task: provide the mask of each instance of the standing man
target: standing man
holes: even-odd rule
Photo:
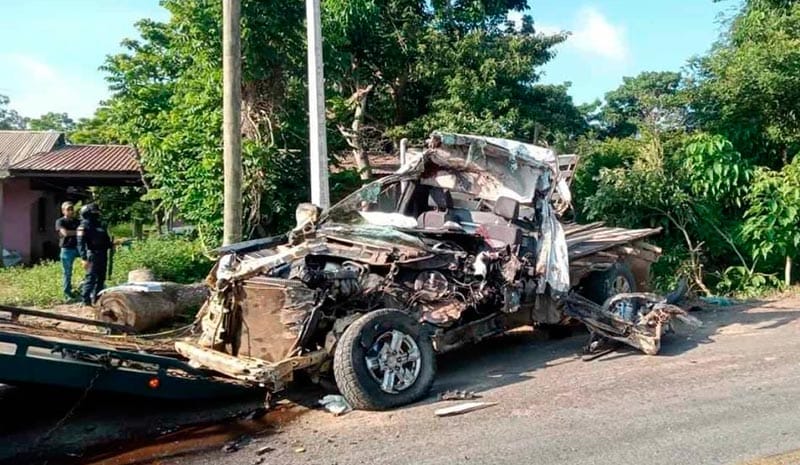
[[[97,295],[104,287],[108,258],[108,250],[112,247],[110,236],[100,221],[100,211],[98,206],[93,202],[82,207],[80,211],[81,222],[77,230],[77,246],[86,274],[82,291],[82,298],[84,305],[91,306],[97,299]]]
[[[67,201],[61,204],[61,211],[63,216],[56,220],[55,228],[59,236],[60,258],[63,270],[63,291],[66,301],[71,300],[74,296],[72,288],[72,274],[74,261],[78,256],[76,231],[79,225],[79,221],[75,218],[74,209],[74,203]]]

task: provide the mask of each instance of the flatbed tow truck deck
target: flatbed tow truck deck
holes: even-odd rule
[[[19,321],[19,315],[32,314],[39,318],[105,327],[111,326],[104,323],[41,311],[4,306],[0,306],[0,383],[19,386],[34,385],[101,391],[163,399],[209,399],[243,395],[257,391],[256,387],[230,378],[218,376],[211,372],[193,367],[174,351],[174,339],[147,339],[130,335],[112,336],[86,331],[63,329],[31,321]],[[10,314],[11,318],[2,318],[3,313]]]

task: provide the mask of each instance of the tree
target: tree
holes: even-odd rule
[[[8,108],[10,100],[7,96],[0,94],[0,130],[21,129],[25,128],[24,120],[15,110]]]
[[[635,77],[623,77],[623,84],[616,89],[605,94],[605,103],[597,116],[605,136],[613,137],[627,137],[632,136],[643,130],[658,132],[668,131],[683,128],[687,117],[687,110],[680,92],[681,84],[681,74],[674,72],[644,72]]]
[[[479,0],[456,2],[409,0],[326,0],[323,4],[323,23],[327,46],[325,53],[331,123],[340,137],[332,140],[332,148],[348,148],[363,177],[369,177],[368,152],[394,147],[401,137],[423,140],[435,129],[472,132],[549,143],[571,139],[585,130],[585,121],[568,96],[566,85],[538,85],[538,68],[554,56],[554,47],[567,37],[563,34],[548,36],[536,32],[531,16],[525,16],[521,28],[512,27],[507,20],[508,11],[525,9],[528,2],[516,0],[497,1]]]
[[[211,0],[192,2],[166,0],[163,4],[173,14],[167,24],[144,20],[136,23],[142,39],[122,41],[125,52],[108,57],[104,66],[113,96],[96,114],[93,121],[81,122],[75,139],[132,144],[139,148],[148,191],[144,199],[155,203],[160,217],[175,210],[186,220],[196,224],[207,245],[218,244],[221,219],[222,164],[221,159],[221,4]],[[307,165],[303,156],[305,141],[302,75],[305,55],[302,40],[303,7],[301,2],[245,1],[242,6],[243,64],[243,131],[246,137],[243,146],[245,216],[246,232],[264,234],[287,229],[293,205],[305,198]]]
[[[695,60],[692,64],[694,73],[691,89],[692,104],[699,124],[706,130],[724,135],[731,140],[737,149],[757,164],[779,169],[800,149],[800,118],[796,117],[800,104],[800,3],[794,1],[774,0],[747,0],[739,14],[733,18],[730,29],[708,55]]]
[[[429,14],[422,0],[325,0],[322,5],[323,32],[326,39],[325,62],[328,87],[328,104],[332,124],[351,151],[353,159],[363,179],[371,177],[368,152],[385,146],[384,131],[388,125],[403,123],[397,120],[405,113],[403,102],[413,67],[418,63],[417,48]]]
[[[769,260],[774,257],[784,257],[785,266],[784,281],[786,286],[791,285],[792,265],[792,258],[800,252],[800,192],[800,157],[795,157],[793,161],[778,171],[762,168],[756,171],[752,189],[749,195],[749,208],[746,213],[746,219],[743,230],[744,236],[753,243],[753,256]]]
[[[538,68],[554,56],[553,46],[565,39],[564,35],[546,36],[535,32],[532,19],[526,16],[520,29],[510,28],[506,16],[510,10],[525,10],[524,0],[472,0],[457,2],[410,0],[324,0],[322,10],[325,44],[329,145],[333,155],[354,157],[363,177],[369,176],[368,153],[375,150],[394,151],[401,137],[425,138],[435,129],[474,131],[566,146],[585,130],[585,121],[568,96],[566,85],[538,85]],[[144,19],[137,24],[142,39],[123,41],[124,52],[107,58],[104,68],[113,95],[92,119],[80,122],[71,139],[132,144],[140,150],[148,191],[145,197],[160,214],[177,210],[183,218],[196,224],[209,245],[215,243],[221,223],[221,99],[220,4],[213,0],[186,1],[166,0],[162,3],[173,15],[165,24]],[[244,176],[245,230],[252,236],[270,234],[289,228],[295,204],[307,199],[308,178],[304,9],[302,2],[246,0],[242,3]],[[349,173],[332,183],[338,194],[351,188],[353,180]]]
[[[75,129],[76,125],[74,121],[69,117],[67,113],[61,113],[49,112],[38,118],[26,118],[27,129],[39,131],[48,131],[69,132]]]
[[[527,1],[507,1],[432,2],[432,19],[424,40],[424,62],[417,67],[418,79],[425,83],[431,97],[427,105],[428,111],[407,126],[406,133],[419,138],[436,129],[473,132],[487,135],[509,137],[538,142],[553,142],[559,132],[571,133],[583,131],[584,120],[567,95],[565,86],[536,86],[540,76],[539,68],[555,56],[554,46],[566,40],[566,34],[545,35],[537,32],[531,17],[525,14],[520,28],[511,27],[507,19],[510,10],[525,10]],[[539,138],[546,133],[548,138]]]

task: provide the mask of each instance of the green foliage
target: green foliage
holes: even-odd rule
[[[638,156],[640,145],[639,141],[629,138],[619,139],[612,138],[601,141],[594,139],[583,139],[577,148],[577,152],[581,158],[577,166],[572,184],[573,197],[576,210],[581,213],[591,211],[587,203],[589,198],[597,192],[601,171],[605,169],[621,168],[625,167],[629,168]]]
[[[717,208],[742,208],[752,176],[752,171],[748,163],[734,148],[732,143],[720,135],[710,135],[701,133],[694,135],[688,139],[685,150],[684,167],[687,174],[692,193],[700,198],[711,201]]]
[[[362,180],[358,172],[352,169],[349,169],[331,174],[330,179],[331,202],[335,203],[341,200],[351,193],[360,188],[362,184]]]
[[[420,79],[426,82],[431,90],[430,112],[407,125],[407,134],[420,139],[435,129],[468,132],[553,143],[558,133],[574,135],[585,131],[585,122],[566,92],[566,86],[547,86],[535,85],[540,78],[538,68],[556,56],[553,48],[567,38],[564,34],[546,35],[537,33],[529,16],[524,18],[522,28],[508,28],[506,13],[500,6],[511,2],[483,5],[491,15],[480,16],[471,8],[480,2],[465,2],[453,5],[434,2],[433,25],[425,35],[424,66],[419,67]]]
[[[121,247],[115,257],[113,282],[126,282],[128,271],[139,268],[147,268],[152,271],[156,280],[183,283],[197,282],[205,278],[212,266],[212,262],[204,255],[202,244],[195,240],[190,240],[179,237],[162,237],[132,242],[130,248]]]
[[[50,130],[67,133],[75,129],[76,125],[74,121],[69,117],[67,113],[61,113],[49,112],[38,118],[30,118],[26,119],[27,126],[29,130],[44,131]]]
[[[658,132],[680,129],[684,126],[687,112],[685,102],[680,91],[682,81],[681,74],[674,72],[644,72],[634,77],[624,77],[622,86],[605,94],[605,103],[600,110],[598,117],[603,135],[610,137],[627,137],[635,135],[645,129]]]
[[[564,85],[538,85],[539,67],[554,57],[554,47],[567,36],[537,34],[530,17],[525,17],[521,28],[508,27],[507,12],[527,8],[525,0],[474,0],[459,2],[428,2],[420,0],[326,0],[322,2],[329,145],[335,159],[346,152],[362,156],[371,151],[392,151],[404,135],[420,141],[434,129],[473,131],[567,145],[586,129],[583,115],[574,106]],[[195,224],[209,247],[219,242],[222,220],[222,190],[220,2],[209,0],[189,2],[165,0],[162,5],[172,14],[168,23],[143,20],[135,24],[142,39],[122,41],[123,52],[108,57],[103,67],[113,95],[92,119],[79,122],[70,139],[77,142],[133,144],[139,149],[146,174],[147,192],[142,198],[159,216],[176,210],[182,219]],[[242,1],[244,180],[245,233],[251,237],[274,234],[292,225],[295,204],[308,199],[305,26],[303,2]],[[334,198],[358,185],[346,172],[332,181]]]
[[[614,155],[613,148],[634,158],[625,160],[619,154],[610,158],[609,166],[619,162],[621,166],[600,169],[595,192],[585,199],[583,208],[589,221],[601,220],[627,227],[663,227],[660,243],[670,248],[664,263],[653,270],[659,273],[667,273],[656,280],[662,285],[674,282],[676,273],[689,274],[700,288],[705,287],[704,280],[708,272],[733,266],[741,266],[749,270],[748,280],[755,271],[741,251],[744,247],[740,240],[741,218],[751,175],[750,169],[739,153],[734,150],[731,143],[720,136],[698,133],[689,136],[681,135],[662,140],[663,136],[656,134],[635,139],[611,140],[595,145],[599,149]]]
[[[754,269],[743,266],[732,266],[725,269],[719,276],[719,281],[715,287],[716,292],[720,294],[735,294],[744,297],[753,297],[763,293],[767,288],[778,289],[782,288],[782,281],[773,274],[767,274],[754,271]]]
[[[7,96],[0,94],[0,130],[25,129],[25,121],[16,111],[8,107],[10,100]]]
[[[102,212],[104,221],[110,224],[119,224],[125,222],[149,222],[152,218],[152,206],[140,200],[144,192],[144,188],[124,186],[122,187],[108,186],[92,188],[92,196],[99,206]]]
[[[196,225],[209,247],[218,245],[222,223],[221,60],[220,46],[221,3],[213,1],[184,2],[168,0],[162,3],[173,14],[167,24],[144,20],[136,24],[143,39],[122,41],[125,52],[108,57],[104,66],[113,96],[96,114],[94,120],[81,123],[73,139],[134,144],[139,148],[147,177],[148,193],[141,199],[153,203],[160,216],[176,210],[184,220]],[[246,231],[267,234],[284,229],[297,201],[305,198],[307,163],[303,154],[306,145],[303,125],[297,124],[304,113],[302,88],[296,85],[295,79],[303,74],[305,52],[302,43],[302,4],[297,2],[245,1],[242,6],[243,98],[245,140],[243,147],[245,221]]]
[[[765,259],[797,255],[800,250],[800,205],[800,157],[796,157],[792,162],[779,171],[774,171],[767,168],[758,169],[755,174],[752,190],[749,194],[749,207],[746,213],[746,218],[742,233],[752,244],[753,255]]]
[[[119,247],[115,255],[113,275],[107,280],[107,287],[126,282],[128,272],[134,269],[143,268],[150,268],[158,280],[186,283],[198,282],[206,276],[211,267],[211,263],[202,253],[202,248],[200,242],[177,238],[161,238],[135,242],[129,247]],[[0,304],[47,307],[64,302],[61,287],[62,272],[61,263],[49,261],[28,268],[16,267],[0,269]],[[77,287],[85,273],[78,259],[73,267],[73,286]]]
[[[730,29],[709,55],[694,60],[693,65],[695,85],[690,88],[690,96],[698,123],[708,130],[723,135],[733,142],[734,146],[757,165],[779,168],[800,149],[800,120],[794,116],[800,102],[800,3],[757,0],[745,1],[742,11],[732,19]]]

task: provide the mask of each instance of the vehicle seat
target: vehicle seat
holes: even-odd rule
[[[522,244],[523,240],[523,234],[521,229],[513,223],[518,219],[519,211],[519,202],[513,199],[506,197],[499,197],[495,203],[492,215],[494,221],[484,222],[482,224],[487,233],[490,243],[493,247],[509,245],[513,247]]]
[[[453,198],[449,191],[434,186],[430,191],[430,199],[435,206],[434,210],[423,212],[417,219],[419,227],[429,229],[440,229],[444,227],[445,223],[450,222],[459,223],[469,217],[469,210],[453,207]]]

